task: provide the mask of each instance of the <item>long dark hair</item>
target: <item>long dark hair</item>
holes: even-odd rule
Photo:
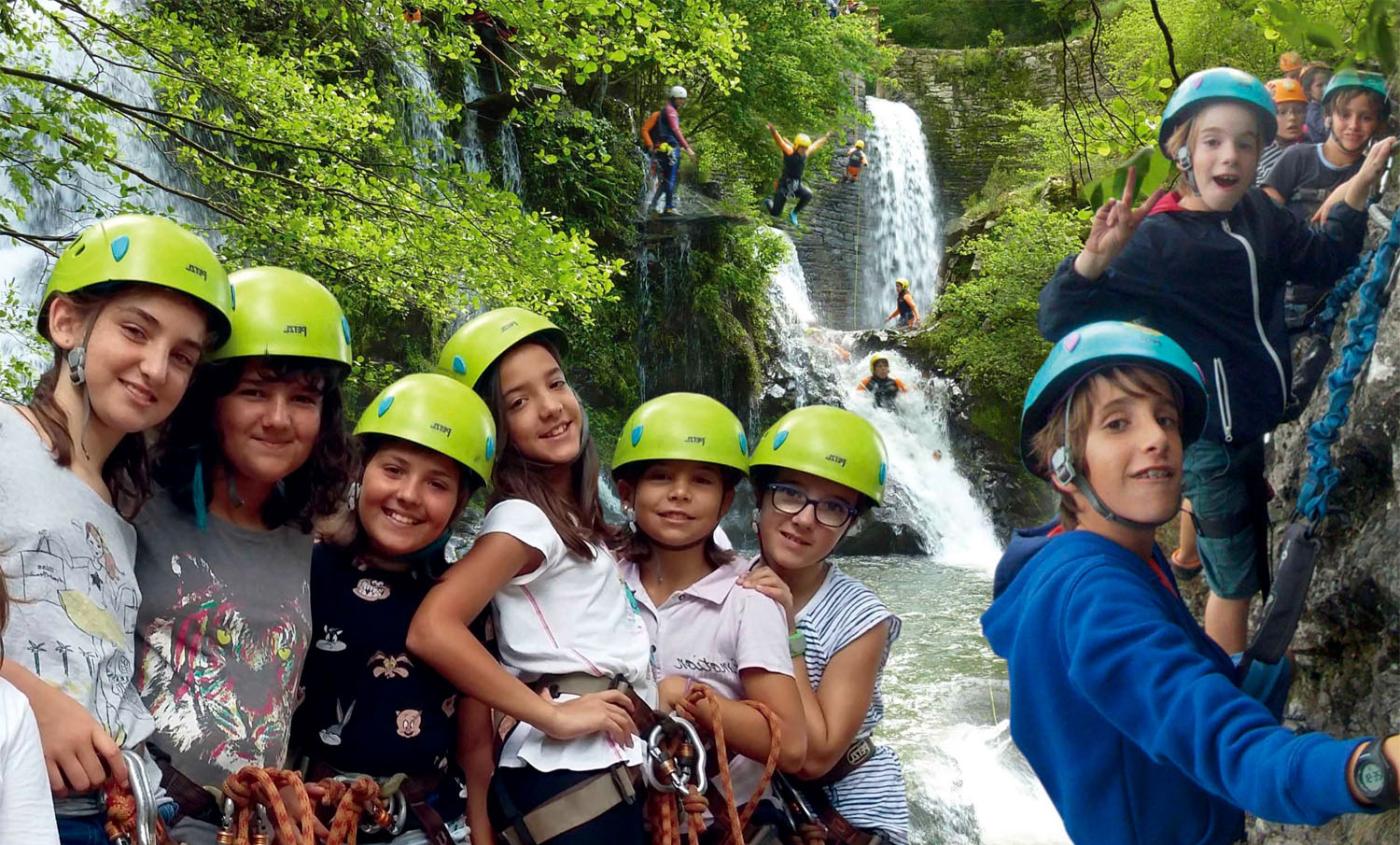
[[[638,527],[625,526],[617,529],[612,541],[612,548],[619,558],[639,563],[649,560],[654,552],[653,540]],[[737,555],[733,549],[721,549],[715,541],[713,532],[705,540],[704,553],[706,561],[713,570],[730,563]],[[628,482],[634,489],[647,468],[657,461],[646,461],[627,465],[614,476]],[[719,467],[725,496],[734,492],[742,476],[735,470],[725,467]]]
[[[501,389],[498,358],[484,374],[478,388],[490,409],[495,422],[499,447],[492,475],[492,489],[487,508],[507,499],[523,499],[541,508],[567,548],[576,555],[591,560],[594,556],[593,545],[611,543],[615,531],[605,522],[598,493],[599,459],[589,429],[586,411],[580,401],[581,447],[579,454],[570,466],[571,496],[568,500],[559,496],[549,484],[544,472],[545,466],[527,458],[511,442]],[[536,336],[516,344],[532,343],[546,349],[557,362],[562,361],[559,352],[552,344]]]
[[[102,466],[102,478],[107,487],[114,506],[127,519],[132,519],[152,494],[146,440],[143,432],[135,432],[121,438]],[[53,362],[39,378],[28,406],[51,445],[55,460],[60,467],[71,467],[75,440],[70,433],[68,416],[56,399],[59,376],[68,351],[51,342],[54,355]],[[102,307],[130,288],[129,284],[113,283],[96,286],[62,295],[82,314],[84,323],[90,328],[97,318]]]
[[[169,492],[178,507],[189,514],[195,512],[193,483],[197,463],[204,466],[204,506],[213,499],[215,467],[226,464],[217,425],[216,402],[233,391],[239,383],[250,360],[273,381],[302,382],[321,393],[321,428],[307,462],[283,480],[264,504],[260,516],[265,527],[276,528],[289,523],[304,532],[311,531],[313,518],[335,514],[343,508],[349,487],[356,476],[357,452],[344,425],[341,381],[345,373],[339,365],[302,358],[271,356],[254,359],[239,358],[201,365],[185,397],[164,427],[159,441],[153,472],[155,480]]]

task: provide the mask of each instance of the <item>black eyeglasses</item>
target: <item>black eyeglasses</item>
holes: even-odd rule
[[[839,499],[810,499],[802,489],[786,484],[774,483],[767,486],[772,506],[780,512],[793,515],[798,514],[809,505],[813,506],[816,520],[823,525],[834,528],[843,526],[858,514],[858,509]]]

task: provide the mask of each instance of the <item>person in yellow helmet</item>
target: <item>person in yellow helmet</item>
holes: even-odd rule
[[[853,183],[859,180],[860,174],[867,161],[867,156],[865,152],[865,140],[857,140],[846,153],[846,170],[841,181],[845,183]]]
[[[894,411],[898,395],[909,391],[908,385],[901,380],[890,376],[890,365],[888,357],[882,354],[876,354],[870,360],[871,374],[863,379],[856,389],[861,392],[870,392],[874,398],[874,402],[877,407]]]
[[[885,318],[886,322],[892,319],[899,318],[896,325],[905,328],[916,328],[920,322],[920,316],[910,289],[909,279],[900,278],[895,281],[897,300],[895,309]]]
[[[787,217],[789,225],[798,226],[798,215],[812,198],[812,192],[802,184],[802,179],[808,157],[822,146],[829,139],[829,133],[814,141],[805,133],[799,133],[789,142],[770,122],[767,127],[783,155],[783,170],[772,198],[764,200],[764,206],[773,217],[780,217],[789,196],[797,197],[797,203]]]

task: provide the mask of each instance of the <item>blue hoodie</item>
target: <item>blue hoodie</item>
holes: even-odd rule
[[[1167,562],[1153,549],[1160,576],[1139,557],[1107,538],[1080,529],[1049,538],[1040,529],[1014,537],[997,569],[1000,592],[982,618],[984,636],[1009,665],[1012,736],[1046,788],[1072,838],[1079,843],[1175,843],[1201,845],[1232,843],[1243,837],[1244,808],[1264,818],[1282,823],[1321,824],[1342,813],[1366,811],[1351,797],[1346,781],[1348,758],[1364,740],[1337,741],[1321,734],[1296,735],[1280,726],[1264,706],[1238,689],[1231,659],[1204,634],[1176,593]]]
[[[1282,308],[1286,280],[1327,289],[1355,262],[1364,238],[1366,214],[1338,202],[1323,226],[1309,226],[1255,187],[1227,213],[1183,210],[1174,194],[1163,197],[1101,277],[1090,281],[1073,270],[1073,256],[1065,260],[1040,294],[1039,329],[1048,340],[1056,341],[1084,323],[1102,320],[1140,321],[1178,341],[1202,370],[1211,405],[1203,440],[1248,443],[1274,428],[1290,400],[1291,361]]]

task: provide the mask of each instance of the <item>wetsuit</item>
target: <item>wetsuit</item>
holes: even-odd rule
[[[802,180],[808,155],[807,151],[794,149],[791,153],[785,154],[783,160],[783,171],[771,203],[771,214],[776,217],[781,215],[788,197],[793,195],[798,201],[793,213],[800,213],[812,198],[813,193],[802,184]]]
[[[864,151],[858,148],[852,150],[847,157],[846,172],[846,179],[849,181],[855,181],[858,179],[862,169],[866,162],[866,155]]]
[[[904,325],[911,326],[915,325],[917,320],[914,303],[911,294],[906,291],[899,296],[897,300],[897,308],[899,316],[899,322]]]
[[[873,375],[863,378],[858,389],[871,392],[876,406],[884,409],[893,410],[899,393],[907,391],[907,387],[901,380],[891,377],[883,378]]]

